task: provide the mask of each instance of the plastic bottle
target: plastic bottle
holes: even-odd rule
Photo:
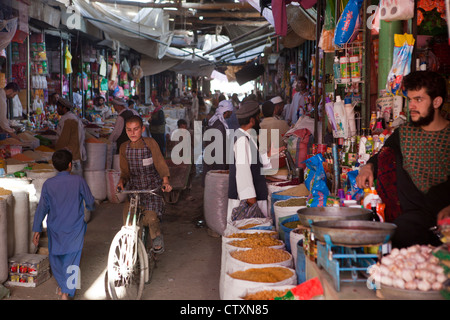
[[[380,219],[377,213],[377,207],[378,201],[375,196],[371,199],[370,203],[372,212],[372,220],[375,221],[380,221]]]
[[[335,81],[338,83],[342,82],[341,81],[341,73],[340,64],[338,56],[335,56],[333,67]]]
[[[372,136],[368,136],[367,141],[365,144],[365,153],[371,155],[373,151],[373,140]]]
[[[349,97],[344,98],[345,104],[344,106],[347,118],[348,126],[348,135],[350,136],[354,136],[356,133],[356,126],[354,109],[351,102],[351,98]]]
[[[363,200],[363,207],[367,209],[371,209],[371,202],[375,195],[377,195],[377,192],[374,187],[371,187],[369,193],[365,194],[365,196]]]
[[[350,148],[347,157],[348,160],[347,161],[349,166],[353,166],[356,164],[358,156],[356,145],[356,142],[354,137],[352,137],[350,141]]]
[[[349,60],[350,64],[351,74],[351,82],[356,83],[360,82],[361,80],[360,70],[359,63],[359,56],[357,55],[352,55]]]
[[[344,56],[340,58],[340,63],[341,79],[341,83],[345,83],[345,84],[350,82],[349,62],[349,58],[346,56]]]
[[[4,177],[6,173],[6,162],[4,158],[0,156],[0,177]]]
[[[377,112],[373,111],[371,113],[370,126],[370,130],[373,131],[376,127],[377,118],[376,113]]]
[[[348,132],[347,119],[344,104],[340,96],[336,96],[336,102],[335,102],[333,107],[334,109],[334,113],[335,121],[337,128],[337,136],[340,137],[347,137]]]

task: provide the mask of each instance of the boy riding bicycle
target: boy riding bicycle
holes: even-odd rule
[[[139,190],[161,188],[163,192],[169,192],[173,189],[169,182],[169,178],[170,174],[169,169],[157,143],[153,138],[141,136],[145,129],[142,119],[138,116],[132,116],[126,120],[126,132],[130,140],[122,144],[119,151],[121,175],[117,187],[119,189],[124,189],[125,184],[127,190]],[[142,194],[140,202],[144,214],[143,225],[148,226],[153,245],[153,250],[157,253],[162,253],[165,249],[160,227],[160,219],[164,211],[164,202],[162,198],[151,194]],[[129,202],[124,205],[123,220],[125,225],[128,212]]]

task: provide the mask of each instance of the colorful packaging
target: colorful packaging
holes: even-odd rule
[[[350,71],[350,67],[349,69],[350,63],[349,58],[345,56],[344,56],[340,58],[340,67],[341,77],[340,82],[344,84],[347,83],[349,83],[351,78]]]
[[[357,31],[357,26],[359,18],[359,13],[364,0],[349,0],[336,26],[334,40],[335,45],[341,48],[348,43]]]

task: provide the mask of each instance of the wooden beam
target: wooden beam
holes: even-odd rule
[[[198,10],[239,10],[243,9],[248,10],[250,9],[255,10],[250,4],[246,2],[232,3],[181,3],[174,2],[170,3],[144,3],[137,1],[131,1],[109,0],[95,0],[94,2],[109,4],[125,5],[142,7],[161,8],[173,7],[187,9],[191,8]]]

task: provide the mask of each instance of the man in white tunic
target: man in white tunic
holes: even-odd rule
[[[243,103],[236,113],[240,127],[235,133],[234,154],[234,163],[230,164],[229,182],[228,199],[228,208],[227,221],[231,221],[233,207],[234,208],[240,205],[240,201],[245,200],[250,207],[257,202],[264,216],[268,217],[268,210],[267,205],[268,191],[265,177],[262,173],[262,169],[270,167],[270,163],[267,154],[260,154],[257,145],[257,133],[259,129],[260,117],[260,111],[258,103],[254,101],[248,101]]]

